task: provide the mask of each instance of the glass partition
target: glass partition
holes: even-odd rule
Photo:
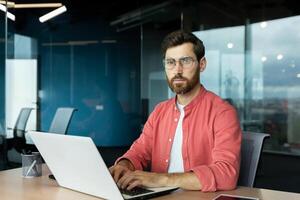
[[[204,72],[200,74],[201,83],[209,90],[217,94],[235,106],[239,113],[240,119],[243,120],[244,96],[244,83],[245,75],[244,71],[245,67],[245,30],[245,26],[234,27],[215,29],[211,30],[194,32],[195,35],[203,41],[206,48],[206,52],[207,66]]]
[[[5,132],[5,65],[6,39],[6,33],[5,35],[6,29],[6,23],[5,12],[4,12],[0,10],[0,130],[1,134],[4,134]]]
[[[169,32],[182,28],[193,31],[205,44],[208,63],[207,69],[201,75],[201,81],[206,88],[216,93],[236,107],[244,130],[270,133],[272,136],[265,148],[271,151],[293,153],[299,155],[300,143],[299,132],[299,106],[300,64],[298,52],[299,44],[299,16],[286,18],[259,23],[249,23],[239,26],[204,30],[206,24],[192,27],[196,19],[180,6],[172,7],[172,19],[166,20],[171,12],[162,12],[171,6],[167,3],[160,5],[158,10],[150,14],[144,14],[145,19],[124,29],[115,29],[107,20],[88,17],[75,21],[68,11],[44,23],[39,22],[38,17],[54,9],[52,8],[33,11],[29,9],[18,12],[9,7],[9,12],[15,15],[15,21],[5,18],[5,12],[0,11],[0,71],[0,107],[0,118],[2,127],[6,120],[5,112],[11,112],[12,108],[5,110],[15,95],[4,80],[12,80],[7,73],[14,74],[11,70],[15,67],[24,76],[20,66],[35,66],[35,83],[29,85],[36,89],[30,96],[34,98],[28,101],[36,108],[35,126],[38,130],[47,131],[58,107],[74,107],[78,109],[71,122],[68,134],[91,136],[98,146],[128,146],[139,135],[141,126],[157,103],[173,96],[167,85],[161,60],[160,45],[163,38]],[[22,23],[24,11],[27,18],[26,24]],[[23,93],[15,92],[24,97]]]
[[[300,138],[298,133],[300,130],[300,114],[299,110],[300,104],[300,57],[298,52],[300,39],[299,30],[300,15],[281,19],[268,21],[261,23],[250,23],[246,22],[244,26],[238,26],[197,31],[193,33],[204,42],[206,48],[207,68],[200,76],[201,82],[206,88],[217,94],[235,106],[238,112],[243,130],[248,131],[269,133],[272,137],[266,142],[265,151],[300,155]],[[156,104],[173,96],[167,86],[164,71],[161,64],[160,43],[165,35],[175,29],[170,30],[166,29],[159,30],[154,28],[149,30],[144,26],[141,33],[142,42],[141,93],[143,101],[147,106],[147,115],[151,113]]]
[[[300,138],[299,134],[300,128],[300,108],[300,56],[298,52],[300,37],[299,33],[300,29],[298,25],[300,21],[300,16],[297,16],[260,23],[251,24],[250,59],[248,65],[252,70],[249,75],[252,79],[251,99],[247,102],[249,109],[248,118],[256,120],[262,125],[263,131],[271,134],[267,149],[274,151],[280,151],[300,154]]]
[[[46,24],[43,27],[49,37],[39,36],[40,57],[40,88],[39,95],[41,103],[40,105],[41,119],[41,129],[47,131],[51,122],[55,112],[58,107],[74,107],[78,109],[74,114],[68,134],[90,136],[98,146],[129,146],[138,135],[140,130],[139,83],[139,59],[139,43],[134,42],[138,36],[134,34],[130,37],[126,37],[113,33],[105,22],[98,22],[90,20],[71,25],[67,22],[56,30],[49,30]],[[89,24],[99,24],[96,26],[89,26]]]
[[[300,16],[269,21],[261,23],[248,24],[244,26],[209,30],[195,32],[196,35],[203,40],[207,48],[207,55],[208,65],[206,70],[201,77],[202,83],[209,89],[213,91],[225,99],[229,100],[238,110],[242,126],[244,130],[258,132],[265,132],[271,134],[271,138],[267,142],[265,146],[266,151],[291,153],[292,154],[300,154],[299,147],[300,141],[298,135],[300,128],[298,124],[299,119],[299,86],[300,82],[299,67],[299,56],[296,52],[299,47],[299,27],[295,24],[299,23]]]
[[[7,41],[7,55],[5,60],[4,50],[2,62],[6,61],[6,73],[1,73],[4,82],[1,86],[6,86],[6,94],[4,95],[4,87],[0,90],[3,94],[3,109],[4,107],[4,96],[6,99],[6,118],[0,114],[1,119],[6,121],[7,126],[13,126],[20,107],[35,107],[35,112],[31,117],[35,120],[32,125],[26,128],[32,130],[48,131],[57,108],[62,107],[73,107],[77,109],[69,126],[68,134],[75,135],[90,136],[98,146],[128,146],[136,139],[140,132],[141,117],[140,112],[140,72],[139,63],[140,49],[139,34],[135,32],[125,35],[116,33],[110,26],[108,22],[101,19],[85,18],[83,20],[73,21],[67,4],[67,11],[43,23],[39,21],[39,17],[55,9],[49,8],[16,9],[10,8],[8,12],[15,13],[16,20],[8,22]],[[1,70],[5,71],[3,62]],[[3,51],[5,42],[3,38]],[[25,25],[22,20],[26,21]],[[26,19],[22,18],[26,15]]]

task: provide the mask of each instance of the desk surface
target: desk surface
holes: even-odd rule
[[[85,200],[99,200],[99,198],[88,195],[67,189],[57,186],[59,185],[55,181],[48,178],[49,171],[46,166],[43,166],[43,176],[34,178],[21,178],[21,168],[3,171],[0,172],[0,192],[1,200],[41,200],[39,199],[48,200],[72,200],[76,199]],[[300,194],[294,193],[285,192],[263,189],[250,188],[244,187],[238,187],[236,190],[223,192],[209,193],[205,193],[197,191],[187,191],[179,190],[168,195],[157,198],[155,199],[160,200],[180,199],[199,200],[203,200],[212,199],[219,194],[223,193],[241,195],[256,197],[262,200],[280,200],[284,199],[293,200],[300,200]]]

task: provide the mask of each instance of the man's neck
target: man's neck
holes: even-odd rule
[[[185,94],[177,94],[177,99],[178,103],[185,106],[186,105],[190,103],[198,94],[200,90],[201,86],[200,84],[197,84],[191,91]]]

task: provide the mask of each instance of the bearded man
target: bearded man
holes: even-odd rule
[[[149,117],[139,138],[132,144],[131,148],[110,167],[110,171],[114,179],[120,188],[131,189],[137,186],[154,187],[173,186],[189,190],[213,191],[220,190],[231,190],[235,188],[238,180],[240,163],[241,133],[240,124],[235,109],[228,103],[213,93],[205,89],[200,82],[200,73],[204,71],[206,67],[205,49],[201,40],[191,33],[182,31],[176,31],[167,35],[162,43],[163,63],[168,84],[176,96],[157,105]],[[148,168],[151,171],[143,171]]]

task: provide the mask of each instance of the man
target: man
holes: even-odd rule
[[[235,189],[239,173],[241,137],[241,131],[236,112],[233,107],[219,97],[205,89],[200,83],[200,72],[203,72],[206,66],[205,51],[202,41],[192,34],[182,31],[177,31],[167,35],[162,44],[163,59],[167,79],[169,86],[176,94],[175,98],[165,101],[156,106],[156,107],[149,117],[140,136],[126,153],[116,161],[115,165],[110,168],[110,172],[120,188],[124,188],[131,189],[137,186],[157,187],[170,186],[175,186],[183,189],[208,191],[225,190]],[[150,167],[151,172],[146,172],[142,170]]]

